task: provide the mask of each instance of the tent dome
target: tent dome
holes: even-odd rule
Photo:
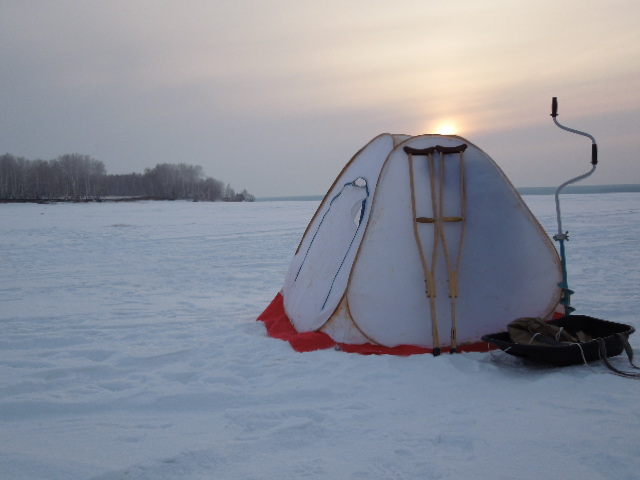
[[[372,140],[349,161],[330,188],[310,222],[294,255],[281,291],[269,310],[290,322],[293,334],[320,333],[326,344],[373,346],[380,349],[413,346],[424,351],[471,350],[480,348],[482,335],[504,328],[511,321],[520,317],[549,318],[558,308],[561,295],[561,263],[553,244],[515,189],[495,162],[478,147],[458,136],[426,135],[414,136],[382,134]],[[259,319],[269,322],[264,313]]]

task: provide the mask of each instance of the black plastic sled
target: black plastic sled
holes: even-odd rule
[[[509,332],[500,332],[483,336],[482,340],[492,344],[509,354],[536,362],[550,365],[563,366],[581,364],[619,355],[625,350],[625,345],[628,345],[628,338],[635,330],[633,326],[603,320],[583,315],[569,315],[547,322],[551,325],[555,325],[575,334],[580,331],[588,335],[592,340],[575,343],[559,343],[555,345],[532,345],[520,343],[514,343],[511,339]]]

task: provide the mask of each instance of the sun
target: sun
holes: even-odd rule
[[[439,124],[435,130],[437,134],[444,135],[455,135],[457,132],[457,128],[453,123],[449,122],[444,122]]]

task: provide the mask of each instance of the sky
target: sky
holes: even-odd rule
[[[512,0],[383,1],[373,0],[175,0],[3,0],[0,4],[0,152],[45,161],[66,153],[82,153],[105,163],[108,174],[141,172],[162,162],[201,165],[206,174],[260,197],[324,194],[347,161],[372,138],[381,133],[423,134],[453,131],[488,152],[516,186],[554,186],[590,168],[590,140],[559,130],[550,117],[551,97],[558,97],[560,123],[593,134],[599,145],[600,165],[587,184],[640,183],[640,7],[638,0],[539,0],[535,2]]]

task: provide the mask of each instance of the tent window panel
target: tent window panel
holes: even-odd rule
[[[346,184],[341,190],[331,201],[329,207],[323,216],[305,254],[295,279],[296,283],[305,283],[313,281],[315,293],[312,300],[314,304],[311,309],[317,312],[322,311],[325,307],[334,290],[335,285],[344,282],[336,282],[344,269],[347,276],[349,268],[343,269],[346,260],[362,223],[369,194],[365,178],[360,177],[354,181]],[[323,288],[317,288],[320,283]]]

